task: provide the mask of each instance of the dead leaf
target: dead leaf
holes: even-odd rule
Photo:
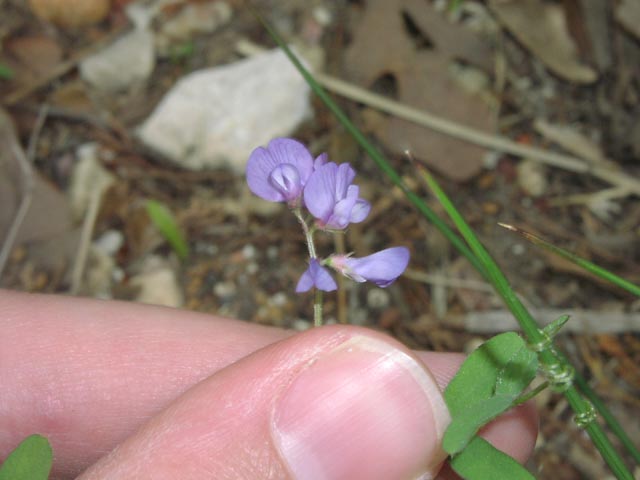
[[[110,0],[29,0],[31,11],[42,20],[51,22],[63,28],[71,30],[97,23],[104,19],[108,15],[110,8]]]
[[[63,52],[62,48],[56,40],[46,35],[31,35],[12,38],[6,42],[7,53],[14,59],[22,77],[27,76],[36,77],[45,75],[58,65],[63,57]]]
[[[24,220],[17,236],[16,243],[35,241],[56,235],[70,228],[71,224],[70,210],[65,196],[48,181],[36,172],[34,172],[34,186],[32,192],[33,197],[31,206]],[[9,115],[0,109],[0,145],[4,146],[0,151],[0,207],[0,232],[7,232],[20,201],[25,192],[23,186],[25,182],[17,160],[14,156],[15,149],[21,149]]]
[[[454,60],[461,60],[469,64],[488,68],[492,61],[491,51],[481,38],[459,25],[450,24],[425,2],[414,0],[370,0],[367,4],[363,17],[353,28],[353,42],[345,55],[347,75],[357,82],[370,88],[376,84],[386,86],[399,102],[487,132],[492,131],[493,119],[491,111],[478,97],[463,91],[449,74],[449,68]],[[374,118],[371,128],[390,150],[400,154],[408,149],[416,157],[424,161],[434,169],[454,180],[465,181],[478,173],[482,167],[483,149],[400,119],[369,114],[369,119]]]
[[[489,6],[499,22],[544,64],[557,75],[567,80],[581,84],[593,83],[597,78],[597,73],[590,67],[581,63],[578,58],[575,44],[568,31],[564,12],[561,5],[548,3],[538,0],[519,0],[515,1],[491,0]]]
[[[619,24],[638,39],[640,39],[640,2],[637,0],[623,0],[617,7],[615,11],[615,18]]]

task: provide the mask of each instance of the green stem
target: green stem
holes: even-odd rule
[[[304,233],[305,237],[306,244],[308,249],[309,256],[312,260],[317,258],[313,237],[313,229],[310,229],[307,223],[303,217],[302,213],[300,208],[294,208],[292,211],[300,223]]]
[[[310,259],[317,259],[315,247],[313,239],[314,228],[309,228],[309,226],[303,217],[300,208],[294,208],[293,212],[301,225],[304,233]],[[323,322],[322,315],[323,307],[322,309],[323,292],[315,287],[314,305],[313,308],[314,326],[317,327],[321,326]]]
[[[576,374],[575,378],[575,382],[580,391],[585,395],[604,419],[614,435],[616,435],[632,457],[633,457],[637,464],[640,464],[640,452],[631,439],[617,420],[609,410],[604,403],[581,375]]]
[[[315,291],[314,305],[313,309],[314,313],[314,327],[322,326],[323,320],[322,322],[322,317],[323,303],[322,305],[323,298],[323,294],[322,290],[316,288]]]
[[[522,395],[515,400],[512,405],[514,407],[522,404],[533,398],[544,390],[549,386],[549,382],[545,381],[539,385],[534,389]]]
[[[484,266],[494,286],[517,320],[529,343],[536,345],[543,344],[548,340],[544,333],[540,330],[535,320],[516,295],[505,276],[484,246],[480,242],[472,230],[430,173],[425,169],[419,166],[418,168],[428,186],[441,203],[468,244],[473,252]],[[583,426],[607,463],[618,479],[632,480],[633,476],[617,453],[599,425],[593,421],[587,421]],[[571,383],[563,386],[563,392],[574,412],[577,418],[588,418],[593,408],[585,400]],[[551,346],[538,353],[540,361],[547,372],[566,372],[570,367],[563,357],[556,354]]]
[[[602,429],[595,420],[587,424],[584,428],[588,434],[595,446],[599,451],[613,473],[618,479],[627,480],[634,480],[634,476],[630,472]],[[574,386],[564,392],[565,397],[577,416],[582,412],[586,412],[590,406]]]

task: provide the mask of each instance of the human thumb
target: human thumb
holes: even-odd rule
[[[313,479],[410,479],[435,477],[445,456],[440,445],[449,417],[442,395],[432,374],[409,350],[386,336],[356,327],[335,326],[316,329],[293,336],[264,348],[214,374],[179,397],[162,412],[148,421],[141,429],[82,475],[80,479],[208,479],[278,478]]]

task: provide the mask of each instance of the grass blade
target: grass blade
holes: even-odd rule
[[[589,261],[571,252],[556,246],[544,239],[538,236],[517,227],[503,223],[497,223],[501,226],[509,230],[517,233],[535,245],[543,248],[575,264],[605,280],[610,282],[627,291],[635,295],[640,297],[640,287]]]
[[[152,222],[169,243],[180,259],[184,260],[188,257],[189,251],[188,245],[171,211],[163,204],[154,200],[147,200],[145,205],[148,214]]]

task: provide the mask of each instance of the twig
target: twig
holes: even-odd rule
[[[560,334],[571,332],[584,333],[605,333],[640,332],[640,313],[632,313],[605,311],[583,310],[537,309],[533,309],[532,313],[543,323],[547,323],[563,315],[568,314],[572,317],[561,330]],[[493,333],[517,329],[517,323],[511,313],[506,310],[492,310],[484,312],[472,312],[460,317],[454,317],[450,319],[453,323],[462,324],[466,331],[473,333]]]
[[[442,275],[429,274],[412,269],[408,269],[404,272],[403,276],[413,280],[429,284],[443,286],[453,288],[461,288],[485,292],[493,293],[494,291],[493,287],[488,283],[480,281],[455,278]]]
[[[15,215],[7,232],[4,242],[0,251],[0,276],[1,276],[15,241],[20,228],[28,212],[32,202],[35,182],[32,164],[30,160],[33,155],[33,151],[35,147],[29,149],[29,158],[25,155],[24,151],[20,145],[15,131],[10,118],[4,110],[0,110],[0,128],[6,132],[3,144],[8,145],[9,155],[13,157],[17,163],[22,174],[22,197]],[[47,109],[44,106],[40,111],[36,125],[30,139],[30,146],[37,144],[37,139],[46,118]]]
[[[73,267],[71,281],[70,294],[75,295],[79,293],[85,269],[92,236],[102,199],[104,188],[97,188],[92,193],[82,227],[78,250]]]
[[[619,192],[640,195],[640,181],[621,172],[597,165],[591,165],[581,159],[568,155],[552,152],[538,148],[519,144],[503,136],[489,134],[421,110],[410,107],[352,84],[328,75],[320,73],[314,73],[315,80],[324,87],[331,91],[355,101],[365,104],[401,118],[464,141],[517,156],[524,157],[549,165],[566,170],[591,175],[619,188]],[[253,55],[265,49],[247,41],[237,43],[237,50],[243,55]]]

